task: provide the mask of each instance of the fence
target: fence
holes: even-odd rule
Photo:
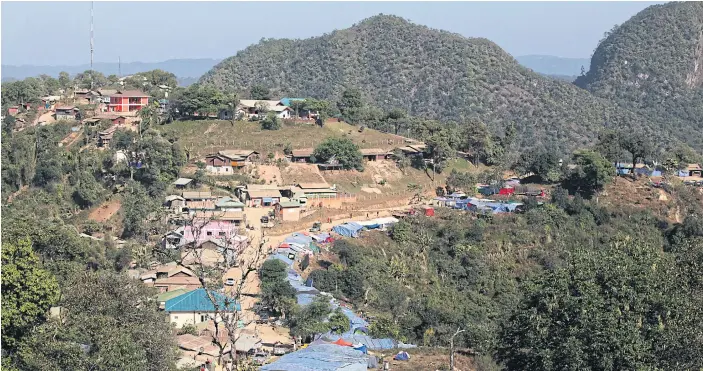
[[[232,137],[219,138],[204,138],[198,141],[183,139],[179,141],[181,147],[189,151],[191,160],[206,156],[208,154],[215,153],[221,150],[236,149],[248,149],[255,150],[263,154],[276,151],[282,152],[287,142],[284,137],[281,141],[248,140]],[[384,140],[379,139],[375,140],[367,140],[360,145],[365,148],[392,148],[404,146],[406,143],[404,139],[390,139]],[[310,138],[294,143],[294,149],[311,148],[315,148],[325,140],[325,138]]]

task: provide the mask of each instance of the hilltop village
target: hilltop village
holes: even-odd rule
[[[2,83],[2,300],[3,370],[181,370],[216,371],[505,370],[624,369],[697,370],[703,358],[703,287],[698,270],[703,262],[703,164],[697,129],[701,78],[688,71],[682,88],[671,75],[641,72],[659,66],[633,46],[610,47],[624,40],[651,40],[670,48],[673,39],[649,30],[654,36],[623,37],[624,32],[640,35],[645,24],[668,30],[668,23],[702,10],[685,2],[654,6],[607,34],[592,63],[611,63],[597,70],[611,79],[585,72],[572,84],[518,67],[511,56],[489,41],[440,32],[391,16],[375,16],[349,29],[306,40],[267,40],[221,62],[192,86],[180,87],[176,75],[159,69],[121,76],[89,72],[41,76]],[[631,80],[620,81],[630,60],[637,72]],[[677,42],[700,34],[700,27],[677,35]],[[677,23],[677,32],[701,20]]]

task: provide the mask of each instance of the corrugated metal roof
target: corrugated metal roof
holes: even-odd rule
[[[303,149],[296,149],[292,150],[292,156],[297,157],[308,157],[312,155],[314,151],[314,149],[312,148],[307,148]]]
[[[190,291],[184,288],[180,288],[174,290],[165,292],[158,295],[157,297],[157,301],[160,302],[164,302],[184,294]]]
[[[215,312],[215,306],[208,296],[204,288],[197,289],[166,301],[165,308],[165,312]],[[210,293],[217,302],[220,310],[237,311],[241,311],[241,306],[239,303],[235,303],[234,300],[216,292],[209,291]]]

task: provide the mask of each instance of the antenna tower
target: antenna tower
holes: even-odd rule
[[[92,91],[93,87],[93,66],[94,44],[94,37],[93,16],[93,3],[91,0],[91,13],[90,34],[90,63],[91,77],[91,81],[90,85]]]

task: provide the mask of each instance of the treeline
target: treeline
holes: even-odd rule
[[[70,131],[68,124],[58,123],[53,125],[32,127],[19,132],[4,132],[2,138],[2,187],[3,191],[2,222],[2,297],[3,369],[36,370],[72,369],[128,369],[169,370],[173,368],[177,353],[170,328],[154,299],[155,291],[123,274],[133,261],[145,267],[153,258],[147,241],[162,232],[163,221],[159,212],[166,189],[185,163],[185,155],[173,138],[166,138],[151,127],[139,133],[120,129],[114,134],[112,149],[103,150],[77,145],[66,148],[58,144]],[[120,213],[107,224],[86,220],[87,210],[106,201],[121,204]],[[56,317],[47,315],[51,306],[62,308]],[[112,237],[128,238],[126,245],[118,246]],[[82,237],[79,232],[102,237],[98,239]]]

